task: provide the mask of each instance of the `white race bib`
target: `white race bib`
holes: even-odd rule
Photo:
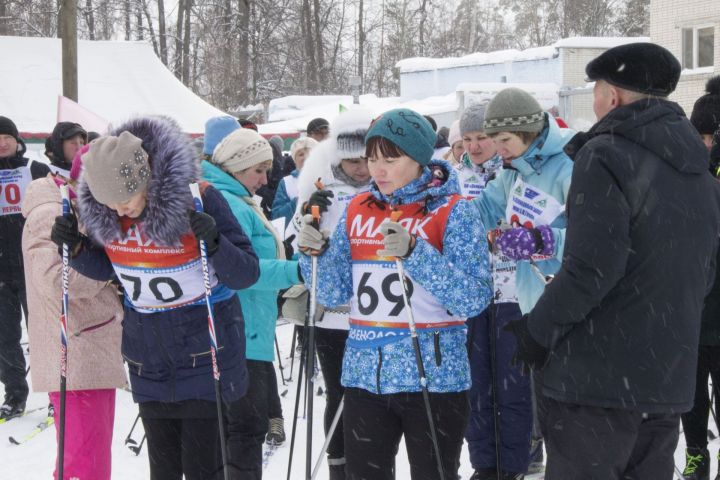
[[[505,221],[513,227],[525,226],[531,228],[541,225],[550,225],[564,210],[564,206],[555,198],[534,186],[526,184],[519,176],[512,188],[507,204]],[[514,260],[510,259],[499,253],[495,253],[493,257],[494,267],[494,284],[498,303],[517,303],[516,274],[517,264]],[[542,255],[533,255],[533,260],[543,260],[551,257]]]
[[[26,166],[13,169],[0,170],[0,215],[8,215],[21,213],[22,201],[27,187],[33,179],[29,168]]]

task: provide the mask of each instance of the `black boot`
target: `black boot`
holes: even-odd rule
[[[345,465],[346,463],[345,458],[328,458],[329,476],[329,480],[345,480],[346,477],[345,472]]]
[[[686,451],[686,465],[683,474],[684,480],[709,480],[709,453],[707,449],[687,448]]]

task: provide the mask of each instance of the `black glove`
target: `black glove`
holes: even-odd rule
[[[320,189],[322,190],[317,190],[312,193],[309,199],[305,204],[304,211],[305,214],[311,213],[312,206],[319,206],[321,212],[325,212],[328,210],[328,206],[332,204],[332,201],[329,199],[334,197],[334,193],[329,190]]]
[[[206,246],[206,251],[209,256],[215,253],[219,247],[219,234],[217,230],[216,223],[213,217],[205,213],[198,212],[194,210],[188,210],[188,214],[191,228],[196,238],[205,242]]]
[[[55,218],[55,222],[52,228],[50,237],[52,242],[56,244],[60,249],[62,251],[63,244],[67,244],[70,251],[72,253],[81,242],[82,238],[78,228],[78,224],[76,216],[71,214],[66,217],[61,215]]]
[[[291,260],[293,258],[294,254],[294,249],[292,245],[293,240],[297,237],[293,234],[283,241],[284,248],[285,254],[287,260]]]
[[[543,368],[549,357],[550,351],[538,343],[531,335],[528,328],[529,315],[525,314],[520,320],[510,322],[503,327],[503,330],[510,332],[516,337],[517,343],[516,351],[511,362],[512,365],[520,365],[524,374],[528,374],[530,369],[539,370]]]

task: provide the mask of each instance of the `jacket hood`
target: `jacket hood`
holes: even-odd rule
[[[240,182],[216,165],[206,160],[201,162],[202,176],[206,181],[212,183],[217,190],[230,193],[237,196],[250,196],[249,191]]]
[[[35,208],[47,204],[56,204],[58,207],[58,216],[61,212],[61,200],[59,188],[55,181],[50,175],[31,183],[22,202],[22,214],[26,219]]]
[[[316,188],[314,184],[319,177],[327,185],[336,181],[332,172],[332,167],[335,157],[335,143],[325,140],[312,149],[298,177],[298,207],[307,201]]]
[[[460,193],[459,181],[456,170],[447,162],[443,160],[431,160],[429,164],[423,168],[421,176],[403,187],[396,190],[390,195],[385,195],[378,190],[376,185],[373,181],[369,192],[378,200],[388,204],[392,207],[399,205],[425,201],[428,210],[432,210],[444,204],[447,196]],[[436,177],[436,171],[442,172],[442,179]]]
[[[199,178],[199,165],[189,138],[183,133],[176,122],[166,117],[140,117],[131,120],[111,131],[109,135],[117,136],[124,131],[128,131],[142,140],[142,147],[148,153],[151,170],[151,176],[147,192],[147,201],[143,223],[145,234],[158,245],[171,246],[178,246],[181,236],[189,230],[189,223],[187,211],[192,205],[192,197],[188,186]],[[102,245],[121,238],[119,218],[114,211],[94,199],[87,184],[81,176],[78,188],[78,204],[80,217],[91,237]]]
[[[613,110],[597,123],[587,132],[576,135],[568,145],[566,151],[572,159],[582,146],[596,136],[608,134],[622,137],[638,146],[650,151],[677,170],[684,173],[697,174],[706,172],[708,168],[708,152],[697,132],[686,117],[681,107],[676,103],[660,99],[650,99],[637,101]]]
[[[523,155],[512,160],[511,165],[523,175],[528,175],[538,170],[554,156],[558,154],[564,153],[563,149],[568,142],[572,139],[575,132],[570,129],[561,129],[548,113],[544,113],[546,119],[545,123],[545,127],[538,137],[533,141]]]

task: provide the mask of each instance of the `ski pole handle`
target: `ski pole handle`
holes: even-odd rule
[[[313,226],[317,229],[319,230],[320,226],[320,220],[321,216],[320,211],[320,207],[314,204],[311,208],[311,214],[313,218]]]

